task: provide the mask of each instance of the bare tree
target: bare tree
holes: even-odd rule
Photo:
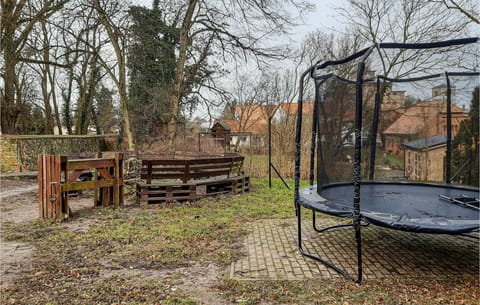
[[[478,8],[480,7],[478,1],[472,0],[440,0],[435,2],[437,2],[451,10],[454,10],[459,12],[467,18],[476,24],[480,24]]]
[[[429,42],[455,38],[467,32],[469,20],[459,17],[459,13],[439,6],[432,1],[424,0],[368,0],[364,1],[348,0],[348,6],[338,9],[344,17],[350,29],[359,34],[367,41],[373,44],[384,42],[412,43]],[[381,67],[381,71],[383,75],[395,78],[406,77],[414,73],[439,70],[443,69],[447,63],[457,63],[459,54],[452,57],[446,58],[447,54],[451,54],[444,49],[430,50],[418,50],[414,52],[405,49],[389,50],[381,49],[379,53],[378,63]]]
[[[133,150],[135,145],[133,135],[131,131],[130,124],[127,102],[128,98],[127,88],[126,67],[126,30],[128,23],[128,17],[124,8],[126,5],[122,1],[112,0],[94,0],[93,3],[99,19],[106,31],[109,39],[108,41],[113,48],[115,55],[115,64],[109,63],[104,57],[98,57],[99,62],[109,75],[117,87],[120,98],[120,106],[122,113],[123,129],[128,141],[128,146],[129,150]]]
[[[1,129],[3,133],[15,133],[15,125],[20,111],[17,106],[20,102],[16,97],[18,96],[19,88],[16,68],[19,63],[26,61],[33,62],[30,58],[25,57],[23,51],[30,34],[35,25],[43,19],[47,18],[62,8],[62,7],[68,0],[21,0],[17,1],[9,0],[1,0],[1,5],[2,15],[0,27],[1,39],[0,49],[3,56],[3,60],[2,77],[4,82],[5,88],[2,95],[1,104]]]
[[[42,107],[45,119],[45,133],[53,134],[56,125],[60,134],[62,131],[59,108],[57,101],[56,90],[56,76],[58,69],[58,65],[63,65],[62,52],[63,47],[58,42],[58,36],[60,32],[55,25],[55,16],[50,16],[50,19],[42,18],[34,27],[28,40],[27,40],[25,49],[27,50],[30,56],[26,63],[29,68],[37,73],[40,80],[40,85],[42,97]]]
[[[168,128],[169,146],[173,148],[181,101],[185,96],[188,81],[198,75],[202,64],[206,63],[211,53],[216,49],[220,58],[245,58],[252,56],[257,59],[282,56],[278,47],[266,47],[267,37],[285,33],[288,27],[293,25],[294,16],[289,12],[296,10],[302,12],[309,8],[308,2],[302,0],[274,1],[269,2],[253,0],[232,0],[222,1],[190,0],[182,4],[178,13],[174,15],[174,20],[180,20],[179,39],[179,47],[176,71],[170,102],[170,108]],[[198,64],[186,71],[186,64],[193,61]]]

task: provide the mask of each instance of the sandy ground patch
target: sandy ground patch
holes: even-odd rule
[[[1,179],[0,184],[0,285],[0,290],[12,284],[25,272],[32,268],[32,261],[35,249],[32,244],[6,241],[1,238],[1,225],[8,222],[16,224],[28,223],[39,218],[38,205],[38,185],[35,179]],[[225,277],[226,271],[212,264],[206,265],[193,264],[192,266],[171,269],[157,270],[130,269],[126,268],[118,269],[112,268],[107,260],[102,264],[106,267],[99,276],[109,278],[116,275],[122,275],[137,279],[140,283],[145,280],[173,275],[178,278],[172,286],[172,290],[178,289],[188,291],[192,298],[201,304],[218,305],[225,305],[226,301],[217,293],[212,291],[211,287],[218,283]],[[61,225],[72,231],[82,232],[88,230],[90,226],[97,221],[93,218],[76,218]],[[78,210],[93,207],[93,198],[86,193],[81,197],[72,197],[69,202],[73,213]],[[135,207],[130,207],[129,213],[137,213],[142,209]],[[132,202],[126,201],[124,205],[132,205]]]
[[[16,224],[28,223],[39,218],[38,203],[38,184],[36,180],[30,179],[1,179],[0,182],[0,288],[3,288],[13,283],[18,276],[30,267],[31,257],[34,250],[33,244],[5,241],[2,237],[2,225],[8,222]],[[74,212],[84,208],[93,207],[93,199],[86,197],[71,199],[71,207]],[[77,221],[79,222],[66,223],[65,226],[74,230],[86,230],[91,223],[88,221]]]

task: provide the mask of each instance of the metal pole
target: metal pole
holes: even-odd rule
[[[447,184],[451,184],[451,163],[452,149],[451,144],[452,140],[452,136],[451,123],[452,125],[451,114],[452,110],[451,108],[452,104],[451,97],[451,87],[450,80],[448,75],[448,71],[445,74],[447,86],[447,123],[446,121],[447,127],[447,137],[446,158],[446,162],[445,179]]]
[[[311,130],[312,130],[311,144],[310,167],[310,171],[309,184],[312,186],[314,182],[314,175],[315,159],[316,139],[317,135],[318,115],[318,108],[320,96],[319,91],[320,85],[324,82],[319,82],[315,79],[315,97],[312,122],[312,126]],[[318,160],[317,162],[317,167],[318,165]]]
[[[296,125],[295,144],[295,172],[294,179],[295,177],[294,190],[294,202],[297,216],[299,212],[299,204],[298,202],[299,198],[300,174],[301,150],[301,140],[302,118],[303,97],[304,85],[305,77],[310,73],[313,68],[314,67],[310,68],[301,75],[299,83],[299,94],[298,98],[297,119]]]
[[[281,180],[285,186],[286,188],[290,190],[290,187],[289,186],[283,178],[279,172],[272,163],[271,166],[277,175]]]
[[[272,118],[270,115],[268,122],[268,151],[269,165],[268,169],[269,181],[269,188],[272,188],[272,173],[271,169],[272,165],[272,139],[271,132],[272,134],[271,125]]]
[[[377,77],[376,88],[375,98],[374,111],[374,115],[372,124],[370,150],[370,155],[369,176],[369,180],[373,180],[374,178],[375,167],[376,153],[376,144],[378,127],[380,112],[381,98],[382,98],[379,92],[380,90],[380,78]]]
[[[362,146],[361,139],[362,132],[363,98],[363,78],[365,66],[365,60],[371,53],[376,46],[372,46],[364,55],[358,66],[356,85],[355,128],[355,145],[354,168],[354,192],[353,205],[354,211],[353,218],[353,222],[355,233],[355,237],[357,245],[357,267],[358,277],[357,281],[359,284],[362,280],[362,250],[361,229],[360,220],[361,222],[360,209],[360,198],[361,176],[361,150]]]

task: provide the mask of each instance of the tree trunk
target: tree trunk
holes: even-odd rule
[[[41,21],[42,30],[44,35],[44,53],[45,69],[44,78],[48,79],[48,83],[50,84],[50,89],[48,95],[52,100],[54,114],[50,113],[49,117],[47,117],[47,121],[51,121],[51,123],[46,123],[52,125],[51,133],[55,133],[54,127],[56,126],[60,135],[62,134],[62,126],[59,113],[58,108],[55,90],[56,85],[54,80],[56,80],[52,74],[51,68],[49,62],[50,62],[49,45],[50,42],[48,37],[49,37],[46,25],[46,18]],[[48,99],[48,103],[50,103],[50,99]],[[55,72],[55,65],[53,68]],[[47,127],[48,133],[50,131]]]
[[[5,88],[1,103],[1,130],[2,134],[15,134],[15,124],[18,116],[18,112],[16,108],[15,101],[15,68],[16,62],[14,51],[12,51],[6,45],[4,53],[5,66],[4,81]]]
[[[49,48],[44,43],[44,50],[43,59],[45,62],[44,67],[40,69],[42,69],[42,78],[41,82],[42,94],[44,104],[45,122],[46,134],[53,134],[54,127],[53,126],[54,122],[53,120],[52,111],[50,103],[50,94],[48,88],[48,74],[49,64],[48,66],[49,58]]]
[[[75,125],[75,129],[74,133],[77,135],[82,135],[82,130],[83,122],[85,121],[84,114],[85,112],[88,86],[87,77],[87,70],[89,61],[85,60],[85,62],[82,66],[81,73],[78,79],[78,95],[76,111]]]
[[[46,25],[46,17],[40,21],[43,34],[43,44],[44,52],[43,50],[44,69],[42,75],[42,90],[44,99],[45,109],[46,131],[49,134],[54,134],[54,127],[55,123],[50,102],[50,98],[53,94],[53,89],[56,84],[51,84],[51,87],[49,91],[48,84],[50,81],[50,50],[48,38],[48,33]]]
[[[54,108],[55,121],[57,126],[59,135],[63,135],[62,126],[62,121],[61,121],[59,109],[55,90],[55,81],[54,83],[55,77],[55,72],[52,76],[52,74],[50,70],[48,71],[50,83],[52,87],[51,90],[52,96],[52,100]]]
[[[123,116],[123,123],[124,127],[123,129],[128,141],[128,150],[133,151],[135,148],[134,138],[130,128],[129,114],[128,109],[127,103],[128,99],[126,87],[125,83],[124,82],[120,89],[119,87],[120,99],[120,103],[121,109]]]
[[[4,134],[15,134],[15,125],[18,115],[15,103],[15,67],[18,62],[16,55],[16,47],[14,39],[15,27],[15,23],[13,20],[13,15],[15,6],[14,2],[6,1],[8,2],[2,3],[2,9],[3,11],[1,24],[3,28],[2,32],[3,36],[1,40],[3,52],[5,68],[3,76],[4,84],[4,93],[1,100],[1,132]]]
[[[126,71],[125,46],[122,44],[123,50],[121,50],[119,45],[120,44],[116,43],[114,44],[117,56],[119,70],[118,87],[120,98],[120,103],[121,109],[123,116],[123,129],[128,141],[128,150],[133,151],[135,148],[134,138],[131,130],[129,118],[128,103],[127,85],[126,76]]]
[[[180,32],[179,42],[180,42],[179,56],[177,61],[172,93],[170,99],[170,111],[167,132],[168,132],[167,136],[169,149],[173,151],[175,150],[175,141],[177,130],[177,122],[180,109],[181,89],[183,85],[185,70],[185,65],[187,57],[187,51],[189,44],[189,32],[192,25],[193,15],[197,5],[197,0],[190,0],[188,6],[187,10]]]
[[[129,150],[134,150],[135,147],[133,134],[131,131],[128,108],[127,103],[128,99],[126,79],[126,73],[125,44],[125,38],[119,35],[113,27],[115,26],[110,23],[105,12],[101,6],[99,0],[94,1],[95,8],[98,12],[100,21],[105,28],[115,52],[119,71],[117,77],[112,70],[104,63],[102,64],[117,85],[120,97],[120,103],[123,119],[123,131],[127,137]]]

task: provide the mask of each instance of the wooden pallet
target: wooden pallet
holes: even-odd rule
[[[230,190],[229,189],[230,193],[235,194],[247,192],[251,191],[250,190],[250,180],[248,176],[240,176],[238,177],[230,178],[231,185],[229,186]]]
[[[196,185],[192,183],[163,183],[153,184],[137,183],[137,199],[140,204],[159,202],[182,201],[195,200],[197,197]]]
[[[187,183],[177,182],[154,182],[150,183],[142,182],[137,182],[136,186],[137,202],[142,203],[177,201],[188,201],[198,199],[206,196],[222,194],[236,194],[250,191],[250,181],[249,177],[241,176],[232,177],[228,178],[227,176],[221,179],[214,179],[192,180]]]
[[[214,181],[205,183],[206,189],[206,196],[211,195],[225,194],[230,192],[230,188],[229,187],[231,184],[231,182],[227,180],[221,180],[219,181]]]
[[[250,188],[249,177],[243,176],[227,178],[221,180],[201,181],[197,186],[197,196],[205,196],[210,195],[225,194],[229,193],[234,194],[246,192],[249,192]]]

